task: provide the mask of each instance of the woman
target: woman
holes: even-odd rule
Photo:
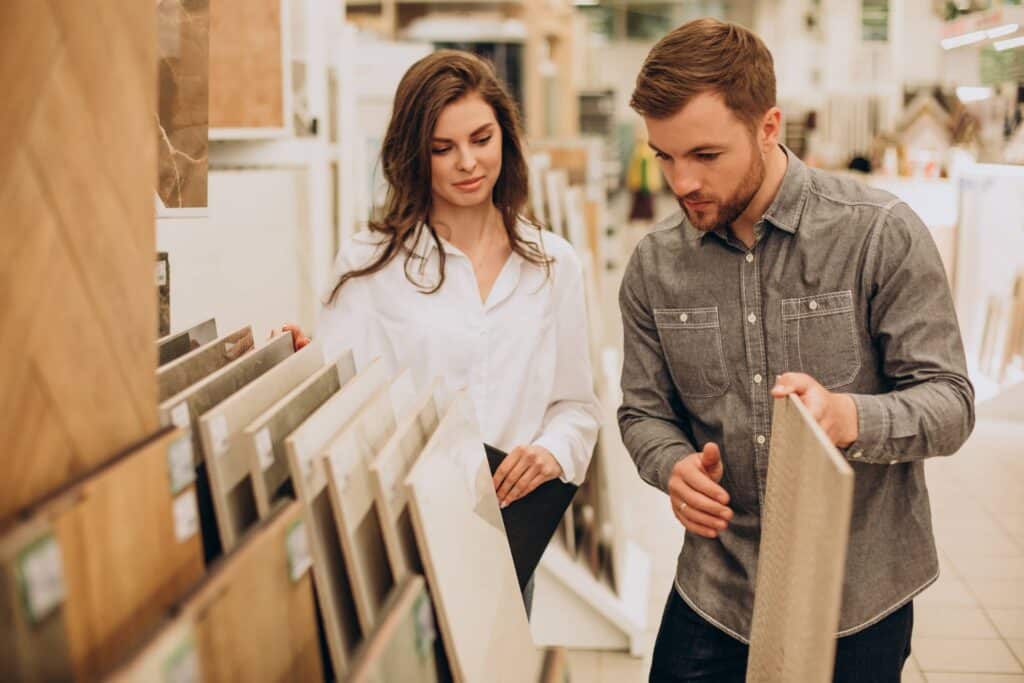
[[[383,218],[341,246],[336,269],[338,279],[322,311],[317,335],[329,357],[351,347],[359,366],[380,355],[392,370],[410,367],[419,388],[439,376],[448,399],[458,389],[467,388],[485,441],[508,453],[493,482],[503,508],[554,477],[578,484],[583,481],[597,436],[599,414],[589,361],[581,266],[571,246],[557,235],[543,232],[520,216],[527,199],[527,171],[516,108],[490,65],[472,54],[440,50],[412,65],[398,86],[392,118],[382,145],[382,168],[389,185]],[[297,328],[287,324],[299,347],[309,342]]]

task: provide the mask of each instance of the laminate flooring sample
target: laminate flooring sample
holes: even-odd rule
[[[434,654],[434,645],[437,635],[431,603],[423,576],[409,575],[395,591],[385,606],[380,620],[353,665],[348,679],[349,683],[438,683],[437,664]]]
[[[207,458],[206,463],[221,542],[226,551],[234,547],[242,533],[259,519],[248,462],[248,444],[243,433],[245,427],[289,393],[324,367],[323,351],[320,343],[315,341],[289,357],[208,411],[198,419],[198,429]],[[352,362],[348,351],[347,362]]]
[[[456,682],[536,680],[542,668],[541,654],[533,642],[482,441],[468,396],[460,391],[406,479],[415,534],[439,620],[448,660]]]
[[[381,386],[377,392],[328,444],[320,468],[326,475],[330,501],[341,542],[358,619],[364,633],[369,633],[376,623],[380,611],[395,585],[385,546],[379,510],[375,506],[368,468],[397,428],[396,415],[404,415],[416,398],[411,373],[405,371],[387,387]]]
[[[423,567],[416,544],[408,502],[408,491],[405,485],[405,478],[439,424],[440,419],[436,399],[437,382],[435,381],[417,398],[405,417],[399,420],[395,432],[369,467],[369,477],[381,524],[389,564],[394,581],[399,582],[409,573],[422,573]]]
[[[832,681],[836,640],[852,504],[854,477],[852,470],[799,400],[792,395],[774,402],[767,488],[758,565],[747,681],[756,683],[819,682]]]
[[[217,338],[217,329],[215,319],[211,318],[199,324],[180,332],[174,333],[157,340],[158,360],[158,365],[162,366],[200,347],[213,341]]]
[[[157,372],[158,388],[158,399],[161,403],[236,359],[254,347],[254,342],[251,327],[247,326],[218,339],[158,368]]]
[[[305,521],[310,534],[314,579],[330,652],[335,671],[340,675],[347,670],[350,656],[363,637],[353,603],[353,592],[338,528],[332,513],[322,461],[324,450],[334,435],[348,423],[377,391],[386,384],[387,374],[382,361],[376,359],[345,384],[284,438],[284,447],[291,480],[302,506]]]
[[[0,622],[0,671],[15,680],[62,679],[91,680],[110,670],[126,650],[138,643],[141,635],[158,624],[166,610],[196,585],[204,572],[194,485],[172,492],[172,474],[168,462],[169,445],[180,435],[176,430],[167,430],[119,457],[89,477],[41,504],[26,520],[0,534],[0,614],[6,615]]]
[[[262,519],[269,513],[273,501],[281,495],[281,490],[290,480],[290,472],[284,448],[284,439],[357,374],[351,352],[345,352],[334,361],[320,369],[256,418],[243,431],[243,438],[248,448],[247,462],[254,489],[257,511]]]

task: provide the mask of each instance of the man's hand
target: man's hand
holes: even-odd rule
[[[493,481],[499,502],[502,508],[527,495],[540,485],[561,475],[563,470],[560,464],[548,450],[539,446],[517,446],[508,453],[493,476]]]
[[[852,398],[847,394],[830,392],[810,376],[802,373],[787,373],[778,377],[776,383],[771,392],[773,397],[780,398],[795,393],[832,442],[836,447],[845,448],[857,440],[859,433],[857,408]]]
[[[719,531],[724,530],[734,515],[728,506],[729,495],[719,484],[724,472],[718,445],[708,442],[702,452],[691,454],[677,463],[673,468],[668,487],[669,494],[674,514],[687,531],[708,538],[716,538]]]

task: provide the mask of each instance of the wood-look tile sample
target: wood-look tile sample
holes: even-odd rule
[[[158,396],[161,403],[228,364],[255,347],[251,327],[247,326],[241,329],[224,336],[158,368],[157,377],[159,391]]]
[[[284,447],[284,439],[342,387],[356,375],[355,364],[351,352],[345,352],[332,362],[319,370],[252,421],[243,431],[243,439],[248,450],[247,461],[255,495],[257,510],[262,519],[268,514],[275,499],[281,494],[281,490],[290,480],[290,471]]]
[[[447,656],[456,682],[536,680],[542,668],[541,653],[533,642],[497,500],[473,409],[465,392],[459,392],[406,479],[417,543],[438,617]]]
[[[208,169],[208,127],[210,32],[210,0],[156,0],[159,95],[156,109],[159,157],[157,194],[168,209],[191,209],[207,207]]]
[[[545,651],[543,668],[539,683],[564,683],[570,680],[570,675],[568,654],[565,648],[559,647],[550,647]]]
[[[405,485],[405,478],[439,424],[440,418],[435,397],[437,386],[436,381],[418,397],[406,415],[399,420],[395,432],[369,466],[369,478],[377,508],[389,564],[395,581],[399,582],[410,573],[422,573],[423,567],[416,544],[408,502],[408,491]]]
[[[213,3],[211,7],[210,82],[209,118],[211,128],[282,128],[291,123],[285,120],[285,60],[283,56],[283,20],[281,0],[248,0],[244,3]]]
[[[386,371],[383,362],[376,358],[361,372],[342,386],[284,439],[284,449],[291,479],[296,493],[303,506],[304,517],[310,534],[314,577],[329,648],[335,671],[341,673],[347,670],[351,654],[363,637],[353,603],[352,587],[346,567],[350,562],[344,557],[337,526],[332,511],[321,461],[325,448],[339,428],[343,429],[365,404],[386,382]]]
[[[418,575],[409,575],[395,591],[384,606],[381,619],[361,649],[347,679],[351,683],[437,683],[438,679],[434,647],[437,636],[432,607],[423,577]]]
[[[194,486],[172,492],[168,447],[180,434],[175,430],[167,430],[42,504],[30,517],[0,534],[0,572],[5,589],[0,596],[0,643],[0,671],[22,681],[49,678],[91,680],[110,669],[151,628],[159,622],[166,610],[198,583],[203,571]]]
[[[831,681],[833,673],[835,646],[852,505],[854,478],[853,471],[798,399],[792,395],[774,402],[767,489],[757,573],[747,680],[752,682]]]
[[[314,341],[220,403],[197,420],[204,451],[207,456],[206,463],[221,541],[225,551],[233,548],[243,532],[259,519],[248,464],[248,446],[242,432],[252,421],[324,366],[323,351],[319,342]]]
[[[193,618],[202,675],[208,681],[292,681],[296,683],[324,680],[319,644],[319,639],[307,532],[299,502],[282,501],[261,524],[248,532],[234,552],[228,555],[187,602],[183,610]]]
[[[4,0],[0,15],[0,80],[4,85],[4,102],[0,109],[0,201],[5,210],[0,235],[0,345],[9,351],[0,362],[0,431],[4,436],[4,475],[0,480],[0,522],[84,474],[157,430],[153,343],[157,314],[153,289],[155,150],[152,140],[152,114],[156,103],[154,5],[100,0],[87,3],[55,3],[32,0]]]
[[[369,470],[370,464],[395,432],[397,415],[404,415],[415,399],[415,391],[411,373],[405,370],[387,387],[381,386],[373,397],[366,401],[357,414],[328,444],[319,468],[326,476],[331,507],[342,544],[343,554],[350,580],[352,594],[360,625],[364,633],[369,633],[376,623],[381,609],[395,585],[384,542],[381,521],[374,502]]]
[[[213,341],[217,338],[217,329],[215,319],[211,318],[183,331],[171,334],[157,340],[158,360],[158,365],[162,366],[200,347]]]

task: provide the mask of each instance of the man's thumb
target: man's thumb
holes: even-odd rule
[[[701,457],[701,463],[706,470],[713,470],[720,464],[721,458],[720,449],[715,443],[709,442],[704,447]]]

